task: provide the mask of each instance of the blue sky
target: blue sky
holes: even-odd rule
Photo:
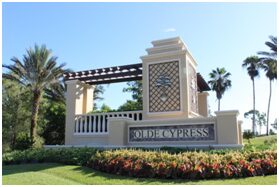
[[[221,102],[221,110],[239,109],[241,120],[243,117],[243,113],[252,109],[252,83],[245,70],[241,66],[244,59],[250,55],[254,55],[258,51],[269,50],[264,44],[270,34],[276,36],[276,3],[271,3],[3,3],[2,24],[3,52],[2,61],[5,65],[11,63],[10,58],[14,56],[21,58],[27,48],[31,47],[35,44],[46,44],[48,48],[52,49],[54,55],[59,57],[58,62],[67,62],[67,67],[76,71],[142,62],[139,57],[146,54],[145,49],[151,47],[150,41],[177,36],[182,38],[198,63],[198,70],[208,82],[208,73],[217,67],[225,67],[227,71],[231,72],[232,88],[224,96]],[[119,83],[106,86],[105,99],[100,105],[104,102],[112,107],[116,108],[127,100],[131,98],[130,94],[123,94],[122,90],[126,83]],[[262,72],[260,78],[256,80],[256,109],[266,113],[269,87],[268,81]],[[273,91],[271,114],[272,123],[276,116],[275,104],[277,91],[275,83],[273,83]],[[217,111],[217,101],[214,92],[210,92],[209,103],[211,111]],[[251,122],[244,119],[244,128],[250,128]]]

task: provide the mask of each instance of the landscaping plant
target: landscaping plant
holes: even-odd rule
[[[2,158],[4,164],[10,164],[52,162],[56,163],[80,165],[89,167],[101,171],[114,174],[142,178],[154,178],[177,179],[189,179],[193,180],[200,179],[225,178],[234,178],[271,175],[272,174],[277,174],[277,150],[253,151],[211,151],[207,152],[201,151],[188,151],[175,154],[162,151],[131,149],[124,149],[104,150],[92,148],[56,148],[54,149],[30,149],[23,151],[14,151],[9,153],[5,153]]]

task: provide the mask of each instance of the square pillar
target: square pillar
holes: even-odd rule
[[[85,114],[91,112],[93,109],[93,104],[94,100],[93,102],[94,90],[95,86],[87,85],[87,84],[83,86],[83,109],[82,113]]]
[[[187,118],[195,116],[199,116],[198,113],[197,77],[196,68],[197,64],[184,43],[179,36],[174,38],[152,41],[153,47],[146,49],[148,55],[141,57],[143,65],[143,119],[173,118]]]
[[[221,111],[215,112],[216,116],[217,126],[217,130],[218,144],[240,144],[241,138],[238,136],[240,136],[239,131],[240,133],[239,125],[237,117],[239,113],[237,110],[231,110],[229,111]]]
[[[198,93],[198,110],[200,115],[204,117],[208,117],[208,101],[207,99],[209,94],[207,93],[209,92],[200,92],[202,93]]]
[[[94,86],[92,86],[84,84],[77,80],[70,80],[72,81],[67,81],[65,82],[67,86],[66,95],[66,114],[65,135],[65,145],[69,145],[73,141],[73,137],[75,124],[75,116],[79,114],[85,114],[93,110],[93,96]]]

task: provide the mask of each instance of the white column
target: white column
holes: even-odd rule
[[[102,115],[102,133],[106,132],[105,131],[105,115]]]
[[[93,121],[93,133],[97,132],[96,131],[96,126],[97,120],[96,119],[96,115],[94,115],[93,118],[94,118]]]
[[[89,119],[89,133],[91,133],[92,129],[92,116],[90,114]]]
[[[85,120],[84,127],[84,133],[87,133],[87,115],[83,116],[84,119]]]

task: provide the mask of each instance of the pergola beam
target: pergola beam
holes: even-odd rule
[[[123,82],[131,81],[142,80],[142,63],[137,63],[139,64],[134,64],[119,66],[95,69],[90,70],[67,73],[64,74],[64,79],[65,81],[70,80],[78,80],[87,84],[93,85],[104,84]],[[201,73],[197,73],[197,75],[198,91],[202,92],[203,91],[208,91],[211,89],[210,88],[206,82],[200,74]]]
[[[71,80],[78,79],[89,76],[90,75],[109,75],[113,76],[114,74],[119,73],[130,72],[139,70],[142,71],[142,64],[140,63],[136,64],[134,64],[119,66],[110,67],[95,69],[83,71],[74,72],[70,73],[65,73],[64,76],[65,80]]]
[[[142,80],[142,76],[140,75],[141,76],[131,77],[126,77],[115,79],[103,80],[99,80],[95,81],[93,80],[85,82],[86,84],[93,85],[104,84],[115,83],[124,82],[133,81]]]

